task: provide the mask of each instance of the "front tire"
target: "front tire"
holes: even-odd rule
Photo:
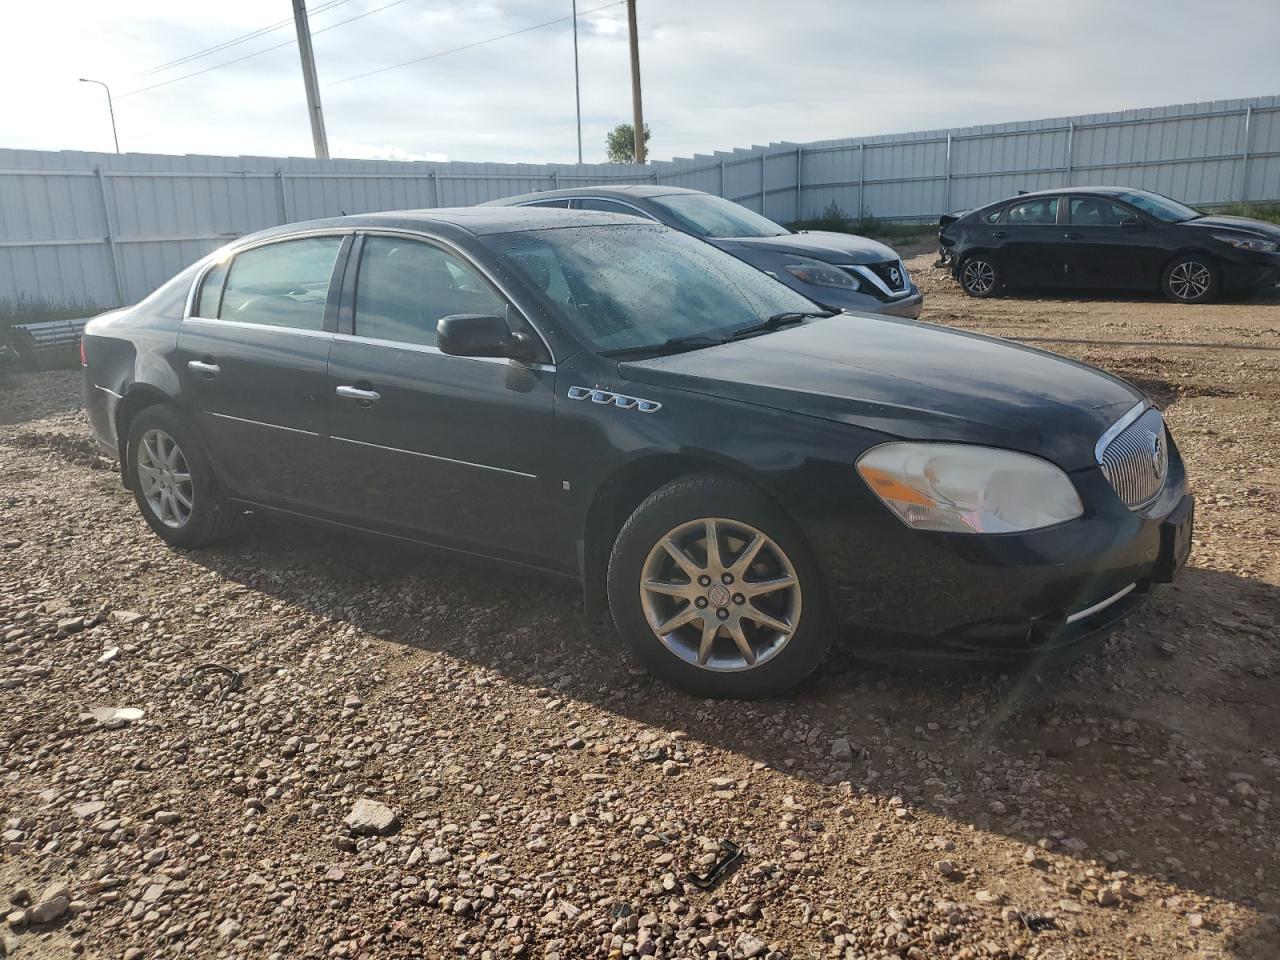
[[[735,479],[703,474],[670,482],[640,504],[618,533],[608,565],[608,590],[611,612],[620,634],[640,660],[662,680],[701,697],[751,699],[782,694],[810,675],[829,651],[833,633],[818,568],[805,539],[790,519],[761,490]]]
[[[1002,272],[994,259],[984,254],[969,256],[963,262],[958,273],[958,279],[962,288],[968,295],[978,298],[986,298],[994,296],[1000,291],[1004,283]]]
[[[1217,297],[1220,287],[1220,273],[1215,263],[1207,256],[1196,253],[1180,255],[1167,265],[1162,275],[1162,290],[1166,298],[1173,302],[1192,304],[1209,302]]]
[[[131,421],[126,451],[129,475],[136,502],[144,519],[156,534],[171,545],[183,548],[196,548],[208,545],[228,535],[236,526],[240,513],[227,502],[218,485],[211,465],[195,432],[181,415],[167,405],[155,405],[142,410]]]

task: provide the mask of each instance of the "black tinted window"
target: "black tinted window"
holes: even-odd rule
[[[1007,209],[1005,223],[1012,225],[1017,224],[1056,224],[1057,215],[1058,199],[1054,198],[1037,198],[1012,204]]]
[[[570,198],[564,198],[560,199],[554,199],[550,200],[536,201],[526,204],[524,206],[539,207],[568,208],[571,202]]]
[[[1073,225],[1094,226],[1118,226],[1123,220],[1133,218],[1132,212],[1123,207],[1104,199],[1092,197],[1071,198],[1070,205],[1070,221]]]
[[[195,306],[194,315],[199,317],[214,318],[218,317],[219,304],[227,271],[228,261],[223,261],[214,267],[205,275],[197,302]]]
[[[998,208],[986,214],[983,218],[986,223],[993,224],[999,222],[1001,216],[1004,211],[1004,208]]]
[[[612,200],[592,198],[578,199],[578,209],[589,210],[640,217],[644,216],[633,208],[621,203]]]
[[[355,332],[358,336],[431,346],[436,345],[436,327],[441,318],[454,314],[504,315],[505,304],[470,266],[440,248],[414,240],[376,236],[365,239],[357,281]]]
[[[333,269],[343,241],[342,236],[306,238],[275,243],[245,251],[234,258],[231,263],[218,316],[223,319],[312,330],[323,330],[325,309]]]

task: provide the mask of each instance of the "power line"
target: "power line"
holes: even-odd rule
[[[500,35],[477,41],[399,63],[343,78],[326,84],[331,86],[365,78],[448,55],[519,35],[549,26],[565,22],[573,19],[573,15],[558,18]],[[614,0],[614,1],[580,13],[577,17],[586,17],[611,7],[622,5],[627,0]]]
[[[133,75],[140,77],[149,76],[223,50],[293,24],[293,18],[288,18],[212,46],[161,64]],[[323,12],[351,1],[352,0],[331,0],[308,12],[313,15]]]
[[[115,99],[120,99],[160,88],[247,60],[295,44],[297,40],[291,39],[243,56],[189,73],[121,94]],[[313,36],[329,31],[380,12],[408,1],[406,0],[392,0],[392,2],[311,32]]]

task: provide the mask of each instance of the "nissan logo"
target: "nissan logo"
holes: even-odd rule
[[[890,268],[889,275],[892,283],[896,285],[901,282],[901,278],[899,270],[896,268]]]

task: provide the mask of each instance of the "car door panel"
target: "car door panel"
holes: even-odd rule
[[[243,288],[233,288],[231,297],[206,295],[217,276],[217,267],[209,273],[194,303],[194,313],[214,313],[222,316],[187,316],[180,326],[175,359],[185,401],[192,410],[220,479],[231,496],[289,509],[305,509],[320,502],[328,415],[327,367],[332,338],[327,317],[336,307],[337,285],[330,282],[344,264],[350,236],[319,238],[331,241],[326,247],[315,246],[314,270],[331,255],[334,263],[324,281],[308,276],[301,294],[259,291],[243,296]],[[253,254],[264,246],[237,253],[236,260]],[[230,282],[237,267],[232,261]],[[259,272],[272,270],[268,263]]]
[[[1062,257],[1062,232],[1057,223],[1059,202],[1057,197],[1037,197],[1011,204],[1005,211],[1000,223],[994,226],[993,233],[1003,234],[1001,250],[1006,282],[1016,286],[1043,286],[1061,284],[1064,280]]]
[[[1127,208],[1102,197],[1071,197],[1069,207],[1069,224],[1066,228],[1068,270],[1079,285],[1088,287],[1134,289],[1150,288],[1159,283],[1159,269],[1164,257],[1153,238],[1154,232],[1145,220]],[[1120,226],[1125,220],[1136,221],[1137,226]]]

